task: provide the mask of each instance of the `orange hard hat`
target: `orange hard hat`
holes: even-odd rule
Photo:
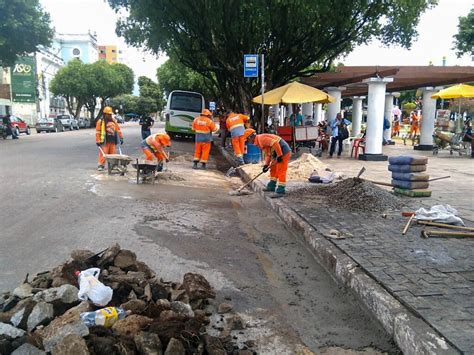
[[[162,145],[167,146],[171,146],[171,139],[169,135],[167,134],[160,134],[158,137],[159,140]]]
[[[106,106],[103,111],[104,114],[113,114],[113,111],[111,107],[110,106]]]
[[[207,109],[203,109],[201,113],[201,115],[205,116],[212,117],[212,115],[211,111],[210,111]]]
[[[257,133],[256,132],[255,130],[251,128],[247,128],[244,133],[244,139],[246,140],[251,136]]]

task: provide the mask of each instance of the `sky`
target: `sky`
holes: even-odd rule
[[[419,36],[417,41],[413,43],[411,50],[407,50],[396,46],[385,48],[376,41],[364,46],[359,47],[346,57],[339,59],[346,65],[428,65],[431,60],[434,65],[442,65],[442,58],[446,55],[446,65],[474,65],[469,55],[457,59],[452,49],[453,36],[457,31],[458,17],[467,15],[469,11],[474,5],[474,0],[439,0],[438,6],[422,14],[418,28]],[[50,13],[53,25],[58,33],[85,33],[89,30],[98,34],[98,44],[106,44],[117,45],[123,50],[127,60],[127,64],[134,70],[136,77],[144,75],[156,80],[156,70],[167,58],[163,55],[158,57],[145,51],[127,46],[124,40],[115,34],[115,24],[119,16],[108,5],[105,0],[39,0],[44,9]]]

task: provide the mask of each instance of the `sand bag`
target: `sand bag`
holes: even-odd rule
[[[388,168],[389,171],[399,173],[400,173],[421,172],[426,171],[427,167],[426,165],[389,165]]]
[[[392,179],[404,181],[427,181],[429,180],[429,176],[428,174],[420,173],[404,173],[392,172]]]
[[[389,164],[392,165],[426,165],[428,161],[428,158],[426,157],[403,156],[402,156],[397,156],[393,157],[389,157]]]
[[[429,186],[429,182],[425,181],[408,181],[398,180],[392,179],[392,184],[396,187],[398,187],[408,189],[425,189]]]

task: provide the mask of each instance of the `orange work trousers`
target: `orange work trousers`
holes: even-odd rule
[[[418,135],[420,134],[419,125],[414,125],[412,124],[410,128],[410,134],[413,135]]]
[[[105,154],[115,154],[116,150],[116,144],[111,142],[107,142],[107,143],[101,145],[101,148]],[[105,158],[103,155],[101,150],[99,150],[98,159],[98,165],[105,166],[106,159]]]
[[[149,161],[153,161],[155,157],[159,162],[166,160],[166,158],[162,153],[158,152],[154,152],[147,148],[144,148],[142,149],[146,157],[145,160]]]
[[[287,153],[283,155],[283,160],[281,163],[277,163],[270,168],[270,180],[277,181],[278,181],[278,185],[286,186],[286,175],[291,154],[291,152]]]
[[[232,139],[231,140],[233,149],[236,156],[237,157],[242,157],[245,150],[245,138],[242,134],[242,136],[232,137]]]
[[[211,142],[196,142],[195,145],[194,161],[196,162],[207,163],[208,161],[209,156],[211,148]]]

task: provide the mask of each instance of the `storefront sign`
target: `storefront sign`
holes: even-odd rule
[[[13,67],[11,67],[11,82],[12,100],[13,102],[30,103],[34,103],[36,100],[36,79],[35,62],[33,57],[19,57]]]

